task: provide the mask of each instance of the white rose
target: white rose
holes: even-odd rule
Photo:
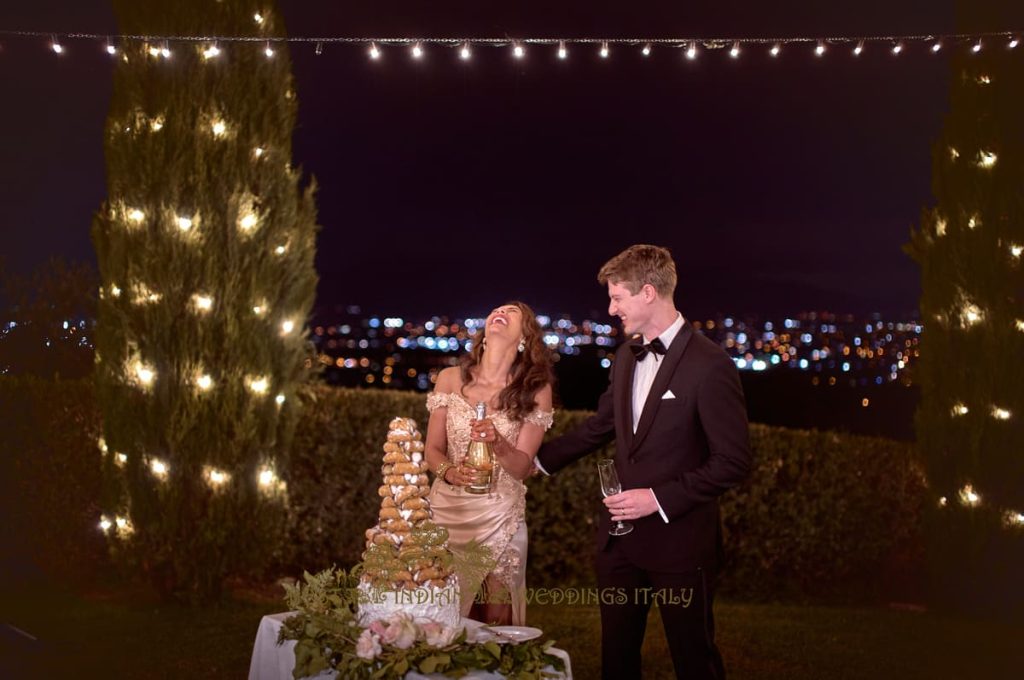
[[[399,649],[406,649],[412,646],[415,642],[418,636],[418,630],[412,619],[407,615],[403,613],[397,613],[388,620],[388,625],[383,634],[383,639],[385,643],[393,646]]]

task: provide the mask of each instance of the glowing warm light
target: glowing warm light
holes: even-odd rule
[[[518,59],[522,59],[525,55],[525,48],[520,44],[515,44],[513,50],[514,57]]]
[[[261,377],[249,380],[249,387],[251,391],[257,394],[264,394],[268,391],[269,383],[266,378]]]
[[[986,75],[982,75],[978,77],[978,82],[982,84],[991,84],[991,80],[990,76]]]
[[[1019,40],[1016,38],[1012,38],[1008,44],[1008,48],[1011,49],[1015,49],[1019,44]]]
[[[777,43],[773,45],[773,46],[770,50],[770,55],[773,57],[777,57],[780,53],[781,49],[780,45]]]
[[[285,320],[281,325],[282,333],[287,334],[291,333],[294,329],[295,325],[292,320]]]
[[[972,48],[972,52],[977,53],[981,51],[982,47],[982,42],[979,40]]]
[[[279,394],[275,397],[275,401],[278,405],[282,405],[285,401],[286,399],[284,394]]]
[[[176,220],[177,225],[180,230],[184,231],[188,231],[193,225],[192,219],[187,217],[179,216]]]
[[[1009,420],[1011,417],[1011,411],[1001,408],[997,406],[993,406],[991,412],[992,417],[1001,420]]]
[[[931,52],[936,53],[940,51],[942,46],[940,42],[936,42],[932,45]]]
[[[734,42],[732,47],[730,51],[730,56],[733,58],[737,58],[740,53],[740,48],[738,42]]]
[[[955,160],[959,157],[959,153],[957,149],[950,147],[949,151],[950,153],[951,159]]]
[[[956,403],[952,408],[952,414],[955,416],[959,416],[966,415],[969,411],[968,407],[962,403]]]
[[[253,149],[253,154],[256,158],[260,158],[265,152],[265,150],[261,147],[257,147]]]
[[[1024,246],[1016,244],[1011,244],[1010,249],[1011,255],[1015,258],[1020,258],[1024,250]]]
[[[1006,510],[1003,517],[1004,523],[1008,526],[1024,526],[1024,513],[1011,510]]]
[[[151,462],[150,467],[153,474],[159,478],[166,478],[169,471],[169,468],[166,463],[158,459],[153,459]]]
[[[203,474],[209,484],[215,488],[219,487],[226,483],[230,480],[230,474],[226,472],[209,466],[204,466]]]
[[[863,398],[861,403],[862,407],[868,407],[870,402],[868,398]]]
[[[254,21],[258,24],[262,25],[265,19],[260,13],[255,13],[257,14],[254,14]]]
[[[267,58],[272,58],[275,53],[271,46],[269,42],[265,45],[264,53]]]
[[[948,502],[947,497],[943,496],[938,499],[938,503],[940,507],[945,507]]]
[[[697,55],[697,51],[695,42],[691,42],[686,52],[686,57],[691,60],[695,59]]]
[[[971,506],[975,506],[979,504],[981,500],[981,496],[977,494],[971,485],[967,483],[959,492],[959,497],[962,504]]]
[[[165,59],[169,59],[171,56],[171,52],[169,48],[165,46],[160,51],[161,56],[165,58]]]
[[[115,55],[116,53],[116,48],[115,46],[111,44],[107,44],[106,49],[107,53],[111,55]]]
[[[258,484],[265,489],[270,489],[279,483],[279,481],[277,476],[273,470],[267,467],[265,467],[260,470],[258,477]]]
[[[380,50],[375,43],[371,43],[369,50],[369,55],[371,59],[376,60],[380,58],[381,54]]]
[[[935,228],[937,236],[942,236],[946,234],[947,224],[946,220],[941,218],[936,221]]]
[[[135,373],[140,383],[147,386],[152,384],[156,376],[155,372],[152,368],[145,365],[140,362],[136,362],[135,367]]]
[[[150,46],[152,47],[149,47],[148,52],[152,57],[158,57],[162,54],[161,53],[160,49],[154,46]]]
[[[977,216],[972,215],[968,221],[968,228],[973,229],[977,227],[979,223]]]
[[[55,40],[53,40],[51,44],[51,48],[55,53],[59,55],[63,53],[64,49],[60,43]]]
[[[107,532],[111,529],[113,525],[111,521],[104,516],[101,516],[101,519],[99,523],[99,527],[102,531]]]
[[[255,314],[258,316],[263,316],[266,312],[266,307],[262,305],[256,305],[252,307],[254,315]]]
[[[563,60],[567,58],[567,49],[564,42],[560,41],[558,51],[558,58]]]
[[[220,48],[216,45],[212,45],[202,52],[204,59],[210,59],[214,58],[220,54]]]
[[[193,297],[193,302],[197,310],[204,312],[208,311],[212,309],[213,301],[212,297],[200,294],[195,294]]]
[[[286,247],[282,245],[283,246],[279,246],[275,249],[275,253],[278,255],[282,255],[287,251]]]
[[[465,43],[460,50],[460,58],[463,60],[469,60],[471,57],[471,52],[470,47],[468,43]]]
[[[412,56],[417,59],[420,59],[423,55],[423,50],[420,44],[416,43],[412,49]]]
[[[1019,331],[1024,332],[1024,320],[1020,319],[1016,320],[1016,329]]]
[[[156,132],[160,131],[164,125],[164,121],[162,117],[161,117],[150,120],[150,127],[151,131]]]
[[[649,56],[651,52],[651,48],[650,44],[645,44],[641,51],[642,55],[645,56]]]
[[[246,231],[253,229],[256,225],[258,221],[257,216],[252,212],[248,212],[241,216],[238,223],[240,228]]]
[[[214,135],[218,137],[225,135],[227,129],[226,125],[223,121],[217,120],[212,123],[211,128]]]
[[[903,47],[902,43],[897,43],[897,44],[893,46],[892,50],[894,55],[899,55],[900,53],[903,49]]]
[[[111,284],[111,294],[115,297],[120,297],[121,293],[121,289],[117,286],[115,284]]]
[[[863,52],[864,46],[864,42],[860,40],[856,46],[853,51],[854,56],[859,56]]]
[[[196,383],[199,388],[204,391],[207,391],[212,388],[213,382],[211,376],[204,374],[196,378]]]
[[[137,209],[132,209],[128,214],[128,218],[132,221],[137,223],[141,223],[145,218],[145,214],[141,210]]]
[[[104,438],[100,437],[97,442],[98,447],[101,451],[104,454],[108,453],[108,447],[106,443]]]
[[[815,52],[816,56],[823,56],[826,50],[824,42],[819,42],[815,48]]]
[[[609,48],[607,42],[603,42],[600,50],[600,54],[601,58],[607,58],[609,55]]]
[[[128,459],[126,454],[122,453],[118,453],[115,457],[116,462],[120,465],[126,464]]]
[[[979,154],[979,166],[986,168],[990,168],[994,166],[997,159],[996,154],[986,151],[981,151]]]

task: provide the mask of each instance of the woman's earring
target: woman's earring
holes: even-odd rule
[[[526,347],[525,339],[521,340],[517,348],[519,353],[523,353],[525,351]]]

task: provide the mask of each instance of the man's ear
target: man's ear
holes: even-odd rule
[[[653,285],[648,283],[643,285],[641,292],[643,296],[644,301],[649,303],[657,299],[658,295],[656,290]]]

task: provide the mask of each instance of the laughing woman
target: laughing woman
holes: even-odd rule
[[[552,391],[553,375],[549,351],[542,341],[542,332],[533,312],[525,303],[513,302],[493,309],[460,366],[442,370],[426,403],[430,414],[427,432],[426,460],[436,476],[429,497],[435,521],[449,530],[449,545],[457,556],[472,540],[488,548],[496,564],[481,584],[462,582],[462,614],[490,623],[521,625],[525,623],[525,575],[527,552],[527,530],[524,516],[526,488],[522,481],[534,471],[533,459],[552,420]],[[470,471],[463,465],[470,440],[491,442],[497,460],[495,493],[479,495],[469,494],[464,488],[471,482]],[[475,404],[486,403],[488,418],[475,422]],[[475,604],[473,596],[482,584],[484,593],[492,595]],[[501,601],[493,594],[508,595]]]

